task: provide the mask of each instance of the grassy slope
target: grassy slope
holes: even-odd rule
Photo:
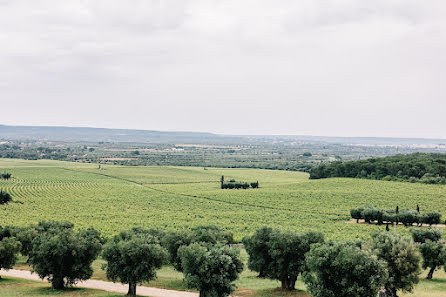
[[[207,224],[217,224],[232,230],[238,240],[263,225],[302,231],[313,229],[321,230],[330,239],[345,239],[366,238],[379,227],[344,223],[349,217],[349,208],[370,204],[380,208],[408,207],[415,208],[417,202],[423,211],[439,210],[446,214],[446,186],[415,184],[354,179],[337,179],[309,180],[306,173],[249,169],[229,169],[181,167],[131,167],[105,166],[100,171],[95,164],[84,164],[53,161],[29,161],[0,159],[0,172],[9,171],[14,175],[11,181],[0,181],[0,187],[10,192],[17,203],[0,206],[3,214],[0,224],[26,225],[43,219],[70,220],[80,227],[94,226],[106,235],[110,236],[123,229],[136,225],[174,229]],[[228,179],[260,182],[261,189],[237,190],[220,190],[218,180],[222,174]]]
[[[177,167],[133,167],[103,166],[104,170],[98,170],[96,164],[83,164],[52,161],[28,161],[0,159],[0,171],[12,172],[14,178],[9,181],[0,181],[0,187],[10,192],[17,203],[1,206],[2,215],[0,225],[12,224],[23,225],[37,222],[42,219],[70,220],[80,227],[93,226],[110,236],[121,230],[135,225],[173,229],[213,223],[231,229],[239,240],[264,224],[299,231],[314,229],[320,230],[330,239],[369,238],[370,233],[382,227],[344,223],[349,217],[349,208],[370,204],[383,208],[392,208],[397,204],[402,208],[420,204],[422,210],[439,210],[446,214],[446,187],[442,186],[350,179],[308,180],[305,173],[246,169],[229,169]],[[273,290],[279,285],[276,281],[256,279],[255,273],[245,270],[237,284],[240,290],[236,293],[242,296],[280,296],[284,294]],[[416,296],[446,296],[446,274],[437,271],[437,280],[430,282],[423,280],[417,288]],[[166,266],[158,274],[159,278],[150,285],[172,289],[185,289],[181,274]],[[259,180],[262,189],[238,190],[219,190],[218,180],[222,174],[228,179],[251,181]],[[101,261],[96,261],[94,279],[105,279],[104,273],[100,269]],[[294,292],[291,296],[306,296],[302,291]],[[304,284],[299,280],[297,287],[304,291]],[[407,232],[406,228],[398,228],[399,232]]]

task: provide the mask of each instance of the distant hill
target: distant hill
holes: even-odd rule
[[[200,143],[214,140],[217,141],[221,136],[210,133],[192,132],[166,132],[147,130],[117,129],[78,127],[62,127],[40,126],[12,126],[0,125],[0,139],[21,140],[34,140],[57,141],[77,141],[96,142],[100,141],[109,142],[143,142],[158,143],[189,142]]]
[[[149,130],[119,129],[79,127],[37,126],[16,126],[0,125],[0,139],[9,140],[30,140],[53,141],[65,141],[72,142],[76,141],[95,142],[122,142],[145,143],[182,143],[205,144],[288,144],[290,145],[303,143],[324,144],[339,144],[390,146],[390,145],[403,146],[420,146],[428,148],[439,146],[446,149],[446,139],[398,138],[356,137],[298,136],[300,135],[283,135],[279,136],[269,135],[224,135],[202,132],[161,131]]]

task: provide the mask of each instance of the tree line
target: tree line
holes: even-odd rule
[[[400,223],[407,227],[415,224],[419,226],[426,224],[430,226],[441,223],[441,212],[431,212],[421,213],[418,204],[416,210],[406,209],[402,209],[400,210],[398,206],[394,209],[386,210],[379,210],[372,206],[366,206],[358,208],[351,209],[350,212],[352,218],[357,220],[357,224],[361,218],[368,224],[375,223],[379,225],[386,223],[386,224],[397,225]]]
[[[366,178],[371,179],[415,182],[430,184],[446,184],[446,154],[434,153],[413,153],[415,154],[402,155],[380,158],[373,158],[365,160],[342,162],[335,162],[328,164],[324,164],[310,169],[310,179],[317,179],[335,177]]]
[[[233,242],[233,234],[215,226],[204,226],[178,232],[168,232],[158,229],[133,228],[122,232],[107,241],[98,231],[92,228],[75,230],[73,224],[69,222],[48,221],[25,227],[16,227],[12,226],[0,227],[0,269],[11,269],[18,259],[18,254],[28,257],[27,263],[31,265],[33,272],[38,274],[41,279],[47,278],[53,289],[60,290],[79,281],[90,279],[93,273],[92,262],[100,256],[107,262],[103,268],[108,279],[114,282],[120,282],[129,286],[128,295],[136,297],[136,286],[144,282],[148,282],[156,278],[156,271],[164,265],[171,262],[176,269],[183,272],[186,285],[190,288],[200,290],[200,296],[213,296],[220,297],[227,296],[235,289],[234,282],[243,269],[243,264],[240,257],[238,248],[232,248],[229,244]]]

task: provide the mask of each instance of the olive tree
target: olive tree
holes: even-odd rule
[[[139,229],[132,229],[134,230],[124,231],[116,236],[105,245],[103,253],[103,257],[107,262],[103,269],[105,269],[107,278],[114,282],[118,281],[129,286],[128,295],[132,296],[136,296],[136,286],[144,281],[149,281],[156,278],[156,270],[160,269],[163,264],[167,262],[168,253],[164,248],[160,246],[159,240],[149,232]]]
[[[446,263],[446,248],[444,244],[440,242],[430,241],[420,244],[420,249],[423,258],[423,262],[422,267],[426,269],[430,268],[427,276],[426,279],[432,279],[434,271],[438,268],[443,267]]]
[[[298,275],[304,271],[305,267],[305,254],[310,251],[311,245],[315,243],[320,243],[324,241],[322,233],[316,232],[309,232],[302,234],[298,234],[290,231],[282,232],[279,230],[273,230],[268,245],[268,254],[272,260],[264,272],[266,277],[281,281],[281,289],[294,290]]]
[[[412,228],[411,231],[412,237],[415,243],[424,243],[427,241],[433,241],[435,242],[440,240],[442,236],[442,232],[438,229],[434,228]]]
[[[13,237],[5,237],[1,239],[0,240],[0,270],[3,269],[11,269],[16,262],[17,260],[17,256],[20,250],[21,246],[20,242],[18,241]]]
[[[259,273],[258,277],[265,277],[265,271],[272,261],[272,259],[269,253],[269,245],[270,239],[273,229],[269,227],[262,227],[255,232],[251,237],[244,237],[243,242],[244,246],[249,256],[248,263],[248,268]]]
[[[398,289],[404,292],[411,292],[415,284],[418,283],[418,276],[421,272],[420,265],[421,255],[412,239],[409,237],[405,237],[393,232],[385,232],[377,233],[373,235],[370,247],[373,252],[377,255],[378,259],[385,262],[385,267],[388,273],[388,277],[384,285],[385,293],[388,296],[396,297]]]
[[[169,253],[169,257],[170,261],[174,267],[178,271],[182,271],[182,264],[181,259],[178,254],[178,251],[181,246],[186,246],[192,243],[200,243],[198,242],[206,243],[212,245],[219,243],[224,244],[228,244],[233,243],[233,234],[217,226],[210,225],[208,226],[199,226],[191,229],[191,230],[176,232],[172,231],[167,233],[162,239],[162,245],[167,249]]]
[[[67,285],[75,284],[79,280],[84,280],[89,279],[92,275],[93,271],[91,264],[98,256],[102,247],[99,232],[91,228],[75,232],[72,228],[49,228],[44,232],[39,234],[32,242],[32,249],[30,253],[29,261],[32,266],[32,270],[38,274],[40,278],[48,278],[52,285],[53,289],[62,289]]]
[[[29,256],[31,252],[32,248],[32,244],[33,240],[37,237],[38,233],[36,229],[34,227],[30,226],[28,227],[17,227],[13,229],[13,233],[16,238],[21,244],[21,248],[20,252],[22,256],[24,256],[28,257],[26,262],[29,263]]]
[[[228,246],[220,245],[215,245],[211,246],[203,243],[194,243],[188,246],[182,246],[179,250],[179,254],[181,258],[184,276],[186,284],[189,288],[199,289],[200,297],[226,297],[234,291],[235,287],[233,283],[238,277],[243,270],[243,265],[239,255],[239,250]]]
[[[378,260],[376,256],[369,252],[362,250],[352,243],[343,243],[332,242],[324,244],[316,244],[312,246],[310,252],[307,254],[306,261],[308,271],[304,272],[303,277],[309,291],[315,297],[376,297],[379,290],[386,280],[387,274],[383,263]]]

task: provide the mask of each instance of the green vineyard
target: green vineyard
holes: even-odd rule
[[[79,227],[93,226],[109,237],[132,226],[157,227],[169,229],[179,229],[202,225],[216,224],[234,232],[235,239],[239,240],[264,225],[297,231],[318,230],[323,232],[328,239],[345,239],[368,238],[371,232],[384,228],[380,226],[350,223],[350,209],[368,205],[381,209],[393,209],[397,204],[401,208],[415,208],[418,203],[423,212],[439,211],[446,215],[446,186],[340,178],[309,181],[307,173],[253,169],[230,169],[187,167],[132,167],[105,165],[74,163],[41,160],[35,161],[0,159],[0,172],[6,171],[12,173],[12,179],[0,181],[0,188],[11,194],[13,202],[0,206],[0,225],[26,225],[43,220],[69,220]],[[227,180],[232,179],[246,181],[259,180],[260,189],[233,190],[220,190],[220,179],[223,174]],[[398,232],[409,232],[403,227],[398,227]]]

